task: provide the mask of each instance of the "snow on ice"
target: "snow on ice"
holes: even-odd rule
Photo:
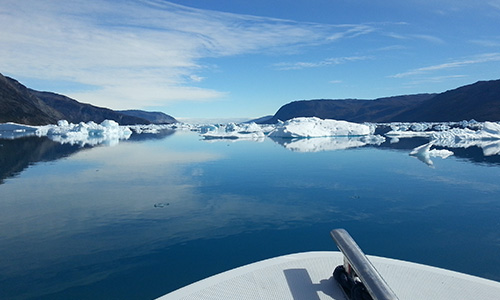
[[[26,136],[46,136],[55,141],[61,143],[78,144],[82,146],[87,145],[96,145],[100,144],[115,145],[121,140],[126,140],[131,136],[132,132],[127,126],[120,126],[117,122],[110,120],[106,120],[99,124],[93,122],[74,124],[70,123],[65,120],[60,120],[57,125],[33,126],[24,125],[12,123],[0,124],[0,137],[4,137],[7,131],[9,138],[16,138]]]
[[[279,123],[273,131],[268,135],[271,137],[297,138],[298,137],[335,137],[361,136],[373,134],[374,128],[368,125],[328,119],[326,120],[314,117],[307,118],[303,117],[299,118],[294,118],[283,123]]]
[[[378,145],[385,141],[385,137],[374,133],[382,128],[390,128],[384,135],[391,139],[391,143],[398,142],[401,138],[424,137],[430,142],[414,149],[410,154],[431,165],[430,157],[440,157],[445,158],[454,153],[449,150],[430,149],[436,147],[452,149],[476,146],[482,148],[485,156],[500,155],[500,124],[496,122],[481,122],[471,121],[435,123],[424,122],[416,123],[359,124],[345,121],[333,120],[325,120],[314,117],[309,118],[297,118],[275,124],[238,123],[218,124],[190,124],[180,123],[164,125],[145,125],[121,126],[114,121],[106,120],[99,124],[93,122],[73,124],[63,120],[54,125],[38,126],[33,126],[11,123],[0,124],[0,138],[11,139],[27,136],[46,136],[57,142],[84,145],[96,145],[100,144],[113,145],[122,140],[129,139],[132,134],[150,133],[155,134],[165,130],[180,130],[197,132],[205,141],[230,140],[247,140],[260,142],[270,138],[290,150],[303,152],[324,151],[359,147],[371,144]]]
[[[440,157],[444,159],[454,154],[453,152],[445,149],[437,150],[439,149],[431,149],[434,143],[434,141],[432,141],[428,143],[415,148],[409,154],[416,157],[420,160],[425,163],[429,166],[433,166],[433,161],[432,163],[431,157]]]

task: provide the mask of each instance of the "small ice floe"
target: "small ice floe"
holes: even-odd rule
[[[243,123],[239,124],[235,123],[230,123],[226,124],[221,124],[203,125],[199,127],[200,134],[205,140],[224,139],[241,139],[257,141],[263,141],[266,135],[262,127],[254,123]]]
[[[327,137],[338,137],[361,136],[370,135],[374,133],[374,127],[368,125],[336,120],[328,119],[324,120],[316,117],[299,117],[277,124],[275,129],[269,133],[269,137],[294,138]]]
[[[120,126],[117,122],[110,120],[105,120],[99,124],[93,122],[74,124],[62,119],[57,125],[51,125],[41,126],[37,128],[36,133],[39,136],[46,136],[55,141],[64,144],[77,144],[82,146],[87,145],[92,145],[92,146],[100,144],[113,145],[117,144],[121,140],[126,140],[131,136],[132,132],[127,126]]]
[[[436,132],[431,135],[431,138],[435,145],[453,148],[466,148],[474,146],[482,148],[485,156],[497,155],[500,154],[500,124],[493,122],[485,122],[479,125],[481,125],[479,130],[473,130],[466,128],[465,129],[459,128],[453,128],[449,130],[441,132]]]
[[[430,148],[434,145],[433,141],[428,143],[420,146],[413,149],[410,153],[411,156],[415,156],[415,157],[429,166],[433,166],[433,161],[432,163],[431,157],[440,157],[444,159],[454,154],[453,152],[445,149],[437,150],[439,149],[432,149]]]
[[[391,130],[385,134],[392,138],[403,138],[422,137],[431,138],[434,134],[438,134],[442,132],[446,132],[452,130],[460,131],[464,129],[467,129],[471,131],[477,131],[482,124],[474,120],[470,121],[452,122],[414,122],[416,123],[399,122],[389,123]]]
[[[284,147],[295,152],[315,152],[339,150],[361,147],[371,144],[372,145],[381,145],[385,140],[385,138],[379,135],[371,135],[369,136],[347,137],[328,137],[306,138],[281,138],[271,137],[272,140],[280,144]]]
[[[1,123],[0,126],[0,137],[6,139],[14,139],[23,137],[36,135],[37,127],[37,126],[24,125],[10,122],[8,123]]]
[[[129,129],[138,134],[146,133],[153,134],[157,134],[164,130],[172,130],[177,129],[177,124],[149,124],[145,125],[131,125],[127,126]]]

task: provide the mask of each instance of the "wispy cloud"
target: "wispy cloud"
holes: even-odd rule
[[[15,76],[68,81],[95,87],[95,89],[69,95],[82,101],[117,108],[143,107],[163,105],[171,101],[194,100],[207,100],[225,96],[226,92],[196,87],[196,83],[202,80],[201,72],[210,70],[201,62],[203,58],[218,57],[251,53],[264,53],[308,45],[325,43],[344,38],[351,38],[373,31],[368,25],[345,25],[339,26],[305,23],[196,9],[158,0],[89,1],[63,0],[44,1],[32,0],[4,0],[0,8],[0,26],[5,29],[0,36],[0,71]],[[322,64],[333,64],[341,62],[333,60]]]
[[[360,25],[345,25],[337,26],[340,28],[345,30],[343,30],[335,33],[327,37],[327,40],[334,41],[347,38],[353,38],[362,35],[368,34],[373,32],[376,30],[373,26],[362,24],[358,24]]]
[[[498,0],[494,0],[496,1],[489,1],[488,4],[492,7],[496,9],[500,10],[500,1]]]
[[[446,82],[453,79],[458,79],[463,78],[468,76],[464,75],[449,75],[447,76],[441,76],[429,77],[412,81],[407,83],[406,86],[419,86],[423,84],[436,83]]]
[[[275,69],[280,70],[297,70],[307,68],[315,68],[342,64],[350,62],[371,59],[371,56],[351,56],[349,57],[343,57],[329,58],[321,61],[313,62],[286,62],[278,63],[273,65]]]
[[[392,38],[400,40],[422,40],[438,44],[445,44],[444,40],[436,36],[425,34],[404,34],[392,32],[387,32],[383,34],[385,35]]]
[[[339,84],[343,82],[342,80],[332,80],[330,81],[329,82],[329,83],[334,84]]]
[[[486,53],[488,54],[483,54],[461,60],[454,61],[452,62],[435,65],[414,69],[406,72],[400,73],[390,76],[394,78],[400,78],[432,72],[450,69],[457,68],[469,65],[478,64],[495,61],[500,61],[500,53]]]
[[[470,40],[470,44],[471,43],[486,47],[500,47],[500,38],[498,35],[497,37],[487,38],[478,39]]]
[[[422,34],[414,34],[409,36],[412,37],[416,39],[420,39],[426,41],[439,44],[443,44],[446,42],[440,38],[435,36]]]

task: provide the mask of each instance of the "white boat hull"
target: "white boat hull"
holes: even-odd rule
[[[221,273],[192,284],[158,298],[160,300],[183,299],[187,300],[202,299],[211,299],[268,300],[285,299],[296,300],[342,300],[346,299],[340,287],[332,276],[333,270],[344,262],[342,252],[327,251],[329,252],[309,252],[286,255],[257,262]],[[500,300],[500,282],[489,280],[452,271],[404,261],[374,256],[367,256],[372,263],[399,299],[414,300],[430,299],[441,300],[474,299],[489,300]]]

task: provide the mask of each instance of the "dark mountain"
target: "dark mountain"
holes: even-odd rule
[[[0,139],[0,184],[4,183],[5,179],[15,176],[31,165],[41,161],[52,161],[57,160],[63,157],[67,157],[75,153],[87,149],[91,146],[81,146],[77,144],[73,145],[69,143],[62,144],[51,140],[47,137],[42,137],[30,136],[32,137],[27,137],[12,139]]]
[[[0,123],[13,122],[31,125],[37,125],[55,123],[60,119],[63,118],[63,115],[42,101],[31,93],[25,86],[14,80],[0,74]]]
[[[403,112],[395,117],[397,121],[426,121],[430,122],[449,121],[457,121],[473,119],[477,121],[500,121],[500,80],[493,80],[491,81],[481,81],[441,93],[429,100],[424,102],[414,109]]]
[[[136,117],[125,115],[110,109],[98,107],[89,104],[81,103],[75,100],[60,94],[30,90],[31,93],[47,104],[47,105],[56,109],[62,114],[64,119],[72,123],[86,122],[93,121],[97,123],[100,123],[106,119],[115,121],[122,125],[145,124],[151,124],[148,120]]]
[[[177,123],[177,120],[171,116],[166,114],[162,112],[151,112],[139,110],[122,110],[116,112],[126,115],[140,118],[145,119],[154,124],[168,124]]]
[[[458,121],[474,119],[478,121],[500,121],[500,79],[490,81],[482,81],[438,94],[423,94],[399,96],[369,100],[348,99],[344,100],[305,100],[292,102],[281,107],[271,119],[263,123],[274,123],[279,120],[284,121],[296,117],[317,117],[325,119],[335,119],[356,122],[392,122],[403,121],[410,122],[433,121],[438,122],[443,121]]]
[[[271,123],[270,121],[273,116],[274,115],[269,115],[265,116],[247,121],[244,123],[250,123],[254,122],[255,123],[262,124]]]
[[[281,107],[273,117],[265,123],[274,123],[279,120],[284,121],[297,117],[318,117],[324,119],[333,119],[344,120],[354,122],[388,122],[401,113],[415,108],[426,100],[433,98],[436,94],[419,94],[415,95],[399,96],[383,98],[372,100],[359,100],[355,99],[333,100],[305,100],[292,102]]]
[[[79,102],[63,95],[49,92],[42,92],[30,89],[13,79],[0,74],[0,123],[11,122],[32,125],[56,124],[58,120],[64,119],[72,123],[87,122],[92,121],[99,123],[107,119],[115,121],[122,125],[161,123],[161,124],[177,122],[174,118],[165,114],[156,112],[151,113],[137,110],[124,112],[116,111]]]

